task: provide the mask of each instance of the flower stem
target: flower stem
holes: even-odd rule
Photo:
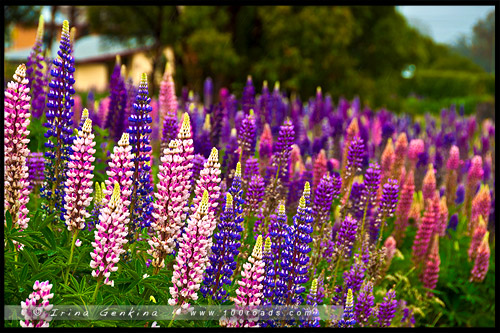
[[[97,280],[97,282],[96,287],[94,291],[91,303],[94,303],[95,300],[97,295],[98,290],[101,284],[102,276]]]
[[[75,245],[78,233],[78,230],[77,230],[73,232],[73,236],[71,245],[70,256],[68,261],[68,265],[65,276],[64,281],[65,284],[67,284],[70,268],[71,263],[73,258]]]
[[[168,327],[172,327],[174,321],[177,313],[175,312],[172,319],[171,320],[168,326]]]

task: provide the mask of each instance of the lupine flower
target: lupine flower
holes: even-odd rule
[[[361,171],[362,156],[364,148],[364,144],[362,139],[358,135],[350,141],[349,149],[348,147],[346,162],[343,166],[342,188],[342,192],[345,196],[347,194],[348,188],[351,184],[351,182],[356,172]],[[344,197],[344,201],[349,198]]]
[[[157,234],[148,242],[152,248],[149,252],[154,258],[152,262],[154,267],[164,267],[164,255],[172,253],[175,247],[175,242],[180,233],[186,217],[188,209],[187,204],[189,198],[191,186],[189,180],[191,173],[190,166],[185,164],[186,157],[181,154],[182,145],[181,140],[177,139],[171,141],[169,147],[165,151],[161,159],[158,176],[159,182],[157,186],[158,192],[154,194],[157,200],[153,204],[154,208],[153,217],[155,219],[151,225]]]
[[[321,178],[327,173],[327,161],[324,149],[322,149],[314,161],[313,172],[313,191],[315,191],[320,182]]]
[[[252,158],[248,158],[245,162],[244,169],[243,181],[245,185],[246,184],[247,187],[251,179],[254,175],[260,175],[259,168],[259,164],[258,159],[251,157]]]
[[[352,291],[351,289],[348,289],[348,291],[345,303],[344,310],[342,317],[338,324],[339,329],[340,328],[347,328],[351,327],[352,329],[356,323],[356,321],[354,317],[354,303]]]
[[[382,195],[381,199],[380,204],[372,222],[371,227],[370,233],[373,241],[377,240],[377,235],[380,241],[383,234],[383,229],[385,225],[386,219],[392,217],[395,211],[398,201],[398,197],[399,187],[396,180],[389,178],[387,182],[383,186]]]
[[[347,170],[346,165],[347,167],[347,162],[348,152],[351,146],[351,142],[359,133],[359,129],[358,120],[357,118],[353,118],[347,128],[346,132],[346,136],[344,142],[343,152],[342,157],[342,166],[341,164],[342,170],[341,177],[342,179],[346,179],[345,173]]]
[[[192,171],[191,186],[194,186],[197,180],[199,179],[201,170],[203,169],[204,165],[207,161],[207,159],[201,155],[200,154],[196,154],[193,158],[192,163],[193,164]]]
[[[32,98],[32,104],[31,108],[33,117],[37,118],[41,117],[45,108],[46,95],[45,86],[47,85],[46,78],[41,71],[44,67],[42,63],[45,60],[42,51],[43,42],[44,20],[42,15],[40,15],[35,43],[29,56],[26,65],[26,74],[28,81],[28,88],[30,88],[30,95]]]
[[[490,191],[488,185],[482,185],[479,191],[474,198],[472,202],[471,217],[468,224],[469,232],[472,234],[476,227],[479,221],[480,216],[486,221],[489,216],[491,205],[491,196]]]
[[[472,261],[474,260],[478,252],[478,249],[483,239],[483,238],[487,231],[487,228],[486,223],[482,216],[483,215],[479,215],[478,221],[479,220],[478,224],[473,231],[472,236],[471,243],[468,252],[469,260]]]
[[[432,201],[428,201],[426,206],[427,208],[424,213],[422,220],[418,227],[418,228],[412,248],[412,257],[416,265],[421,262],[425,259],[425,258],[432,235],[435,229],[438,213],[435,209],[436,205],[434,205]]]
[[[353,264],[349,270],[344,271],[343,275],[344,281],[345,289],[351,289],[355,292],[359,291],[363,282],[364,278],[364,273],[366,269],[360,259],[356,257]]]
[[[30,132],[27,128],[30,123],[30,100],[28,84],[28,79],[26,79],[26,68],[23,63],[17,68],[13,78],[15,80],[9,82],[5,91],[4,104],[5,115],[4,160],[5,165],[4,182],[4,190],[5,200],[4,211],[9,211],[12,218],[13,226],[19,229],[23,230],[27,228],[29,220],[28,213],[26,206],[29,200],[29,192],[28,188],[29,182],[29,169],[26,162],[29,154],[29,150],[27,146],[30,141],[28,138]]]
[[[397,243],[393,236],[390,236],[385,240],[383,249],[384,248],[386,255],[386,270],[388,269],[395,254],[397,249]]]
[[[467,185],[465,191],[465,198],[464,207],[467,220],[470,220],[471,216],[471,203],[474,195],[476,191],[477,186],[482,178],[484,173],[483,168],[482,157],[477,155],[472,158],[470,167],[469,167],[467,179]]]
[[[248,114],[251,109],[255,109],[256,104],[255,99],[255,89],[252,82],[252,76],[248,75],[246,84],[244,88],[243,87],[242,98],[242,109],[244,113],[244,114]]]
[[[50,292],[53,285],[49,284],[48,280],[40,283],[37,279],[33,286],[33,291],[26,300],[21,302],[21,314],[25,319],[20,321],[21,327],[49,327],[49,322],[53,319],[50,315],[50,311],[53,307],[49,300],[53,298],[54,294]]]
[[[414,169],[415,167],[420,154],[424,152],[425,147],[424,143],[422,139],[414,139],[410,141],[408,149],[408,158],[410,161],[410,169]]]
[[[477,254],[474,262],[474,266],[471,272],[470,282],[482,282],[484,279],[489,268],[490,250],[488,239],[489,239],[489,232],[486,232],[480,245],[477,251]]]
[[[85,219],[91,216],[87,209],[93,198],[89,195],[93,192],[92,183],[94,166],[92,164],[95,160],[94,155],[96,151],[93,147],[95,146],[94,135],[92,132],[92,121],[88,118],[71,147],[72,152],[68,165],[68,170],[66,176],[65,189],[65,206],[66,212],[64,218],[69,231],[73,230],[77,231],[85,228]]]
[[[236,263],[235,259],[239,252],[241,233],[242,229],[240,224],[235,223],[235,218],[233,206],[233,198],[230,193],[226,193],[226,198],[225,209],[221,215],[219,224],[217,226],[218,231],[214,236],[215,244],[211,247],[212,253],[209,258],[210,262],[207,267],[203,284],[200,290],[205,297],[210,296],[215,300],[226,301],[228,294],[222,287],[231,283],[231,277],[236,267]]]
[[[45,161],[42,152],[30,152],[27,159],[28,171],[29,174],[28,179],[29,184],[28,188],[31,192],[33,188],[41,185],[44,179],[44,167]]]
[[[463,184],[460,184],[457,188],[456,195],[455,204],[459,205],[463,203],[465,198],[465,188]]]
[[[174,115],[167,114],[164,119],[162,123],[162,132],[160,148],[161,152],[160,153],[162,157],[164,150],[169,147],[168,146],[169,142],[177,137],[178,133],[178,128],[177,117],[178,116]]]
[[[373,284],[370,280],[363,285],[361,289],[357,295],[355,307],[355,316],[356,320],[361,326],[365,326],[373,312],[374,301],[373,290]]]
[[[275,278],[276,282],[279,267],[284,250],[286,246],[286,237],[288,232],[287,217],[285,209],[284,203],[280,203],[277,210],[276,214],[272,214],[270,218],[269,234],[275,267],[274,266]],[[273,299],[275,295],[265,296],[270,297]]]
[[[395,148],[395,158],[391,174],[391,178],[396,179],[400,179],[401,173],[405,163],[405,159],[407,155],[408,143],[406,133],[402,132],[399,135],[396,141]]]
[[[225,149],[225,153],[223,158],[222,167],[226,172],[223,175],[227,186],[229,187],[232,180],[232,176],[230,175],[229,171],[235,169],[237,163],[239,159],[240,151],[238,148],[236,133],[236,129],[233,128],[231,131],[230,137]]]
[[[446,197],[444,196],[440,198],[439,205],[439,211],[438,222],[436,226],[436,231],[440,236],[444,236],[446,231],[447,224],[448,218],[448,213],[449,215],[448,208],[446,202]]]
[[[248,259],[247,263],[243,264],[242,279],[236,283],[238,283],[239,287],[236,291],[235,305],[237,310],[240,309],[251,310],[260,305],[263,297],[262,289],[263,287],[262,282],[264,279],[264,262],[262,259],[262,236],[259,235],[251,255]],[[237,327],[252,327],[256,326],[256,318],[248,317],[244,320],[240,319],[228,326]]]
[[[238,130],[238,144],[242,150],[242,159],[243,161],[250,157],[254,155],[256,142],[256,123],[254,113],[251,109],[249,115],[245,117],[242,121]]]
[[[118,270],[118,266],[116,266],[120,259],[120,255],[124,253],[123,244],[127,243],[126,237],[128,232],[129,214],[128,210],[123,208],[123,203],[120,197],[120,189],[119,184],[115,181],[113,193],[110,200],[107,205],[102,208],[99,217],[99,223],[94,231],[95,241],[91,243],[95,250],[90,253],[92,259],[89,266],[93,269],[92,276],[100,281],[104,278],[104,284],[114,286],[114,281],[110,279],[110,274]]]
[[[423,180],[422,189],[423,198],[426,203],[427,201],[428,200],[432,200],[436,190],[436,181],[435,172],[434,168],[432,164],[430,164],[429,163],[427,172]]]
[[[303,321],[300,327],[320,327],[320,321],[319,317],[317,313],[318,311],[316,305],[317,307],[318,301],[318,279],[314,279],[312,282],[311,286],[310,291],[307,297],[307,304],[313,307],[313,312],[314,312],[310,319],[308,320]]]
[[[447,203],[449,206],[453,204],[455,200],[456,189],[457,185],[457,171],[460,165],[459,150],[458,146],[452,146],[449,153],[449,157],[447,161],[447,166],[448,171],[446,174],[446,182],[445,180],[446,187],[446,191]]]
[[[317,187],[315,192],[313,210],[315,218],[314,217],[314,222],[316,226],[321,227],[328,220],[329,216],[330,209],[333,199],[338,199],[340,194],[340,190],[341,182],[340,177],[334,175],[332,178],[329,173],[326,173],[321,179]]]
[[[210,139],[211,134],[210,114],[205,114],[205,120],[203,124],[202,129],[196,137],[196,141],[194,143],[194,148],[195,148],[194,152],[203,156],[208,156],[212,147]]]
[[[393,143],[392,138],[388,138],[386,146],[381,157],[382,182],[384,184],[391,174],[396,157]]]
[[[175,83],[173,79],[171,66],[169,62],[167,62],[166,66],[160,87],[159,99],[160,107],[160,119],[162,120],[169,116],[176,117],[177,113],[178,104],[177,99],[175,92]]]
[[[362,199],[368,209],[370,207],[375,206],[377,199],[377,195],[379,188],[381,180],[381,173],[380,166],[376,162],[372,162],[369,167],[366,171],[364,177],[364,189],[362,194],[363,198]]]
[[[265,125],[259,141],[259,153],[261,173],[263,176],[266,169],[272,154],[273,138],[269,124],[266,123]]]
[[[130,143],[134,157],[133,173],[132,180],[132,192],[130,198],[130,221],[132,222],[131,229],[132,232],[137,232],[138,228],[149,226],[153,209],[152,202],[152,193],[153,189],[147,181],[147,175],[150,171],[150,167],[149,163],[150,159],[149,153],[152,148],[150,142],[150,135],[152,131],[150,125],[152,119],[149,113],[153,110],[150,105],[151,99],[148,95],[148,90],[147,75],[143,72],[135,102],[133,105],[134,111],[129,118],[130,125],[126,132],[130,134]]]
[[[73,113],[71,109],[74,105],[72,95],[76,94],[73,85],[75,82],[73,75],[75,70],[74,65],[74,58],[72,54],[73,50],[70,42],[69,23],[65,20],[63,24],[60,44],[57,58],[53,60],[53,65],[51,71],[52,79],[49,84],[48,99],[46,116],[47,122],[43,124],[48,128],[45,136],[48,140],[44,146],[49,149],[45,154],[46,158],[46,173],[44,186],[40,189],[42,195],[47,201],[48,207],[46,207],[49,214],[57,210],[61,210],[61,219],[64,220],[64,185],[66,178],[67,164],[71,153],[70,148],[74,138],[72,135]],[[52,136],[55,141],[50,140]]]
[[[110,96],[108,109],[109,109],[107,118],[103,128],[108,128],[110,137],[116,142],[121,138],[122,134],[128,126],[126,109],[127,99],[127,93],[124,79],[121,75],[121,67],[119,57],[117,55],[117,59],[109,84]]]
[[[180,311],[188,309],[190,305],[187,301],[191,300],[196,301],[198,298],[197,292],[200,287],[208,258],[207,252],[208,248],[208,241],[210,237],[209,204],[209,195],[207,190],[205,190],[197,211],[193,214],[189,216],[187,223],[179,243],[179,250],[173,267],[174,271],[172,277],[172,287],[170,287],[170,293],[171,297],[168,301],[170,306],[181,305]]]
[[[335,245],[336,255],[343,255],[346,259],[350,257],[352,247],[354,243],[356,237],[356,233],[358,225],[357,221],[349,215],[347,215],[341,225],[336,237]]]
[[[281,178],[285,178],[287,176],[288,166],[290,159],[290,155],[295,136],[295,133],[292,124],[288,118],[281,127],[280,125],[278,140],[276,144],[276,150],[273,156],[272,162],[274,167],[279,171]]]
[[[394,318],[396,310],[397,302],[395,299],[396,295],[395,291],[391,289],[387,293],[383,300],[383,302],[378,305],[378,310],[376,315],[377,317],[377,324],[381,327],[389,327],[393,318]]]
[[[440,257],[439,254],[439,234],[434,234],[432,245],[428,256],[426,260],[425,266],[422,277],[422,281],[425,288],[431,289],[435,289],[439,276]],[[426,294],[430,297],[434,295],[430,291]]]
[[[265,193],[265,187],[263,178],[259,175],[253,175],[248,186],[247,199],[247,211],[256,214],[264,197]]]

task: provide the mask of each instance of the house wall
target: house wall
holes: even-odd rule
[[[74,79],[75,79],[74,89],[77,91],[89,91],[92,87],[95,92],[102,92],[106,91],[108,83],[109,77],[108,70],[105,62],[100,63],[96,63],[76,64],[75,67]]]
[[[24,27],[18,24],[13,27],[12,32],[12,39],[11,37],[12,43],[10,50],[15,50],[33,47],[36,39],[37,27]]]

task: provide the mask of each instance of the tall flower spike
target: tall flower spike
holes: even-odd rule
[[[351,327],[352,328],[356,323],[353,310],[354,304],[352,290],[348,288],[348,291],[345,303],[344,310],[342,317],[338,324],[339,328],[347,328]]]
[[[381,157],[382,182],[383,183],[385,183],[390,176],[395,160],[396,157],[393,144],[392,138],[388,138],[386,146]]]
[[[288,165],[290,161],[290,156],[295,137],[294,127],[288,118],[281,127],[280,125],[278,140],[276,144],[276,150],[272,157],[273,162],[273,166],[278,170],[281,177],[282,178],[286,177],[288,172]]]
[[[341,164],[342,169],[341,178],[344,179],[346,178],[345,173],[347,171],[346,167],[347,163],[347,159],[349,147],[351,146],[351,142],[355,137],[355,136],[359,135],[359,131],[358,118],[353,118],[350,123],[347,129],[346,130],[346,136],[344,140],[343,152],[342,157],[342,166]]]
[[[40,15],[35,43],[29,56],[26,65],[27,68],[26,75],[29,81],[28,86],[30,89],[30,95],[32,98],[32,106],[31,108],[33,117],[37,118],[41,117],[45,108],[46,95],[45,88],[47,85],[47,81],[46,77],[42,72],[43,66],[42,62],[45,61],[42,50],[43,42],[44,20],[42,15]]]
[[[208,259],[208,244],[210,225],[208,213],[209,207],[209,198],[208,191],[205,190],[197,211],[193,214],[189,216],[185,231],[179,241],[179,250],[177,254],[173,268],[172,282],[173,286],[169,288],[171,297],[168,301],[170,306],[180,305],[182,310],[186,310],[190,307],[189,300],[197,301],[198,297],[197,292],[200,288]]]
[[[33,286],[33,291],[26,300],[21,302],[21,314],[25,319],[20,321],[21,327],[49,327],[49,323],[52,319],[50,312],[54,306],[50,302],[54,295],[51,291],[52,286],[48,280],[40,283],[37,279]]]
[[[102,188],[103,196],[103,205],[107,204],[111,197],[115,182],[119,183],[121,191],[121,197],[123,201],[123,205],[127,210],[130,203],[130,196],[132,191],[133,161],[132,148],[129,143],[129,133],[123,133],[118,143],[118,146],[113,147],[113,152],[110,156],[110,161],[108,162],[109,168],[106,172],[108,179],[105,180],[106,188]]]
[[[29,176],[28,178],[29,184],[28,188],[30,192],[36,187],[40,186],[44,179],[44,165],[45,161],[43,155],[43,153],[39,152],[30,152],[27,161]]]
[[[313,191],[315,191],[320,181],[324,174],[326,174],[327,170],[327,161],[324,149],[322,149],[314,161],[313,174]]]
[[[357,172],[361,170],[362,157],[364,149],[364,144],[362,139],[358,135],[350,141],[350,144],[347,150],[347,155],[346,162],[343,167],[343,171],[342,186],[342,193],[345,200],[349,198],[344,197],[347,193],[352,180]]]
[[[93,192],[92,183],[94,166],[92,164],[95,160],[94,155],[96,151],[93,147],[95,146],[94,136],[92,132],[92,122],[88,117],[81,131],[78,132],[78,137],[74,140],[72,148],[73,153],[70,157],[65,185],[65,207],[66,211],[65,216],[65,220],[69,231],[76,230],[82,230],[85,226],[85,219],[91,216],[87,209],[93,198],[89,195]]]
[[[176,118],[178,106],[177,97],[175,93],[175,84],[173,79],[172,72],[171,63],[167,62],[166,66],[160,87],[159,97],[160,119],[160,123],[164,124],[163,121],[168,117],[172,118]],[[165,141],[169,142],[172,138],[166,139],[165,137]]]
[[[479,220],[478,224],[473,232],[471,241],[470,246],[468,251],[469,261],[473,261],[476,257],[478,252],[478,249],[483,239],[483,238],[487,231],[487,226],[485,221],[481,215],[479,215]]]
[[[96,225],[99,221],[99,213],[102,206],[102,202],[103,198],[102,188],[99,183],[100,182],[95,182],[94,198],[94,203],[92,211],[90,215],[90,220],[88,224],[87,223],[87,228],[90,232],[94,229]]]
[[[357,221],[349,215],[345,217],[345,218],[341,225],[336,237],[335,246],[336,255],[339,256],[342,254],[345,258],[349,258],[351,253],[351,249],[354,243],[356,237],[356,233],[358,225]],[[338,258],[339,261],[342,258]]]
[[[238,144],[241,148],[242,152],[241,160],[244,161],[249,157],[253,156],[255,151],[256,141],[256,123],[254,113],[251,109],[249,115],[244,118],[241,122],[241,124],[238,130]]]
[[[49,140],[44,144],[48,151],[44,154],[47,158],[45,182],[41,190],[42,195],[48,202],[44,206],[49,214],[61,210],[61,219],[64,219],[64,185],[66,178],[67,164],[71,153],[70,147],[74,140],[72,127],[73,123],[72,119],[73,115],[72,107],[74,106],[74,101],[72,97],[75,93],[73,86],[75,82],[73,75],[75,70],[74,65],[74,58],[72,54],[73,50],[70,42],[69,23],[65,20],[63,24],[60,44],[57,58],[53,60],[53,63],[51,71],[52,79],[49,83],[47,109],[46,115],[47,121],[44,125],[48,128],[45,137]]]
[[[427,172],[423,180],[422,188],[422,192],[424,201],[431,200],[435,199],[433,197],[436,191],[436,180],[434,168],[432,164],[430,164],[429,163]]]
[[[212,253],[209,259],[210,261],[207,267],[203,283],[203,285],[200,290],[205,297],[212,297],[212,299],[226,302],[228,294],[222,287],[231,283],[231,277],[236,267],[236,263],[235,259],[239,252],[241,233],[242,229],[240,225],[235,222],[235,218],[233,206],[233,197],[230,193],[226,193],[226,197],[225,208],[220,217],[220,221],[217,227],[218,231],[214,236],[215,244],[211,247]]]
[[[311,310],[316,313],[313,313],[309,319],[302,322],[301,327],[320,327],[319,318],[317,314],[317,308],[318,300],[317,302],[318,296],[317,298],[318,290],[318,279],[314,279],[312,282],[308,296],[307,304],[313,307],[315,307]]]
[[[120,140],[122,133],[127,129],[128,122],[126,110],[127,98],[127,93],[125,85],[125,81],[121,74],[121,66],[119,56],[117,56],[116,62],[109,84],[110,95],[107,118],[103,128],[109,128],[109,135],[115,142]]]
[[[397,304],[397,300],[395,299],[396,295],[395,291],[391,289],[387,293],[383,300],[383,302],[378,305],[378,310],[376,315],[377,317],[377,324],[381,327],[389,327],[395,315]]]
[[[417,233],[412,247],[412,257],[416,265],[417,265],[424,260],[435,228],[438,213],[435,209],[436,205],[434,205],[432,201],[428,201],[426,206],[427,208],[424,213],[422,220],[418,227]]]
[[[124,253],[123,245],[128,242],[126,238],[128,231],[127,225],[129,222],[129,211],[123,208],[123,203],[120,197],[120,189],[119,184],[115,181],[113,193],[110,200],[107,205],[102,208],[99,217],[99,222],[94,233],[95,240],[91,243],[95,250],[90,253],[92,259],[90,265],[93,270],[91,275],[99,280],[104,279],[104,284],[114,286],[114,281],[110,279],[111,273],[118,270],[117,264],[120,259],[120,255]]]
[[[420,154],[424,152],[425,147],[424,143],[422,139],[414,139],[410,141],[408,149],[408,158],[410,161],[410,170],[414,170],[418,159],[419,155]]]
[[[265,193],[265,188],[264,179],[259,175],[253,175],[248,186],[247,199],[247,208],[248,212],[252,212],[256,215],[260,207],[264,197]]]
[[[405,237],[405,233],[408,225],[408,220],[413,200],[414,190],[415,192],[414,175],[413,170],[410,170],[406,177],[406,179],[400,194],[399,203],[396,210],[396,216],[394,232],[395,238],[397,242],[401,242],[401,240]]]
[[[431,289],[435,289],[439,276],[440,257],[439,254],[439,234],[434,234],[432,245],[428,256],[426,260],[426,264],[423,272],[422,281],[425,288]],[[434,295],[430,291],[426,294],[430,297]]]
[[[478,185],[480,182],[484,174],[482,158],[478,154],[472,158],[467,177],[467,185],[465,189],[465,194],[464,207],[465,213],[467,220],[471,220],[471,204]]]
[[[265,123],[263,131],[260,137],[259,149],[259,153],[261,173],[262,176],[265,176],[265,171],[270,160],[272,154],[273,138],[269,124]]]
[[[321,179],[316,189],[314,199],[313,211],[315,216],[314,221],[315,225],[319,228],[325,223],[329,220],[330,208],[334,198],[338,198],[340,189],[335,187],[335,181],[336,177],[332,178],[329,173],[326,173]]]
[[[365,202],[367,208],[375,206],[377,199],[377,195],[379,190],[381,179],[381,173],[380,166],[376,162],[372,162],[369,166],[365,173],[364,178],[364,188],[363,195]]]
[[[478,249],[473,268],[471,272],[470,282],[482,282],[484,279],[488,271],[490,258],[490,249],[488,240],[489,238],[489,232],[486,232],[480,245]]]
[[[361,289],[357,295],[355,309],[355,317],[360,326],[366,326],[370,317],[373,312],[374,301],[373,290],[373,283],[370,281],[364,284]]]
[[[260,305],[262,301],[263,295],[262,291],[263,287],[262,282],[264,279],[264,262],[262,258],[263,243],[261,234],[258,237],[251,255],[243,266],[242,276],[241,280],[237,282],[239,287],[236,291],[235,305],[237,310],[242,309],[249,310],[251,311]],[[257,318],[250,316],[244,320],[240,319],[232,323],[230,326],[237,327],[252,327],[256,326]]]
[[[468,223],[468,227],[469,233],[473,234],[473,233],[477,226],[479,221],[479,217],[482,217],[486,222],[488,219],[490,214],[491,202],[491,194],[488,185],[482,185],[479,191],[474,198],[472,202],[471,214],[471,218]]]
[[[17,228],[23,230],[27,228],[29,220],[28,213],[26,206],[29,200],[28,180],[29,174],[26,162],[29,152],[27,145],[31,141],[27,138],[30,132],[27,128],[30,123],[30,100],[28,84],[28,79],[26,79],[26,68],[23,63],[17,68],[13,78],[14,80],[7,83],[4,100],[5,120],[4,153],[5,172],[4,175],[4,193],[5,197],[4,210],[10,212],[13,224]]]
[[[446,174],[446,178],[445,182],[446,186],[446,194],[448,207],[449,206],[453,205],[456,197],[457,180],[458,176],[457,171],[460,165],[459,149],[457,146],[453,146],[450,148],[449,157],[446,165],[448,170]]]
[[[406,133],[402,131],[399,135],[396,141],[395,148],[395,158],[391,174],[391,178],[396,179],[400,179],[401,173],[403,168],[405,164],[405,159],[407,155],[408,143]]]
[[[149,113],[153,110],[150,105],[151,99],[148,95],[148,88],[147,75],[143,73],[140,80],[138,92],[133,106],[134,110],[129,118],[129,127],[126,132],[130,134],[130,143],[134,157],[133,173],[132,180],[132,191],[130,199],[130,207],[131,232],[137,233],[139,229],[149,226],[151,221],[152,205],[152,193],[153,189],[147,181],[147,176],[150,171],[150,158],[149,153],[152,149],[150,141],[150,135],[152,131],[150,126],[152,119]]]

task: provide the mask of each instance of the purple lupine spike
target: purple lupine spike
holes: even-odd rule
[[[250,181],[248,186],[247,199],[247,208],[248,212],[252,212],[256,215],[264,198],[265,192],[265,186],[263,178],[259,175],[253,175]]]
[[[194,146],[195,150],[194,151],[195,154],[199,154],[203,156],[209,156],[212,146],[210,140],[210,135],[211,130],[210,126],[210,114],[206,114],[204,123],[201,130],[197,131],[198,135],[195,139]]]
[[[102,208],[99,217],[99,222],[94,233],[95,240],[92,244],[94,251],[90,253],[92,259],[90,265],[93,270],[91,275],[99,280],[98,284],[104,278],[103,283],[114,287],[114,280],[110,280],[110,273],[118,271],[118,266],[116,265],[119,261],[120,255],[124,253],[123,245],[128,242],[126,238],[128,232],[129,214],[128,210],[123,208],[123,203],[120,197],[120,189],[119,184],[115,181],[113,194],[107,205]]]
[[[49,84],[48,98],[46,115],[47,121],[44,125],[48,128],[45,137],[49,140],[44,144],[48,151],[44,154],[47,158],[45,181],[44,185],[41,189],[41,194],[47,201],[44,206],[49,214],[61,210],[61,220],[64,220],[64,184],[66,180],[67,165],[71,151],[70,147],[74,139],[72,124],[73,113],[71,109],[74,104],[72,96],[76,93],[72,86],[75,82],[73,75],[75,70],[73,52],[70,41],[69,26],[68,21],[64,21],[63,24],[60,44],[57,58],[53,60],[53,65],[51,71],[52,79]]]
[[[249,114],[250,109],[255,109],[256,105],[255,98],[255,89],[253,85],[252,78],[250,75],[247,77],[247,81],[245,87],[243,88],[242,99],[242,109],[244,114]],[[260,123],[260,120],[258,116],[255,118],[257,118],[256,123]]]
[[[376,314],[377,320],[377,324],[381,327],[389,327],[394,317],[396,312],[397,300],[395,299],[396,293],[393,289],[389,290],[384,298],[382,303],[378,304],[378,310]]]
[[[17,68],[12,81],[8,82],[5,92],[4,103],[5,126],[4,147],[4,161],[5,165],[4,174],[4,194],[5,198],[4,211],[9,211],[12,219],[13,226],[22,230],[27,229],[29,220],[28,213],[26,206],[29,200],[29,192],[28,188],[29,182],[29,169],[26,164],[26,160],[30,152],[28,148],[29,138],[30,131],[26,128],[30,125],[30,100],[28,84],[28,79],[26,79],[26,66],[22,64]]]
[[[383,230],[386,223],[386,219],[392,217],[395,211],[398,202],[399,188],[397,180],[389,178],[387,182],[383,185],[382,196],[377,212],[374,217],[372,221],[370,233],[371,239],[374,243],[378,237],[378,242],[380,242],[383,235]]]
[[[222,124],[224,116],[224,110],[222,106],[222,103],[219,102],[217,105],[213,106],[211,115],[210,119],[211,123],[211,130],[210,135],[211,133],[210,140],[211,144],[215,147],[219,146],[219,141],[221,137]]]
[[[259,116],[260,114],[262,118],[263,116],[262,122],[270,125],[272,124],[272,120],[271,103],[272,103],[271,98],[268,87],[268,82],[263,80],[263,84],[261,93],[258,104],[259,106]]]
[[[21,314],[24,318],[24,320],[20,320],[21,327],[49,327],[49,323],[52,319],[50,312],[54,306],[50,302],[54,295],[51,291],[53,285],[49,284],[49,280],[40,283],[37,279],[33,286],[33,291],[25,301],[21,301]]]
[[[255,158],[251,157],[246,160],[244,168],[244,172],[243,179],[244,183],[248,184],[253,176],[256,175],[260,175],[259,166],[259,160]]]
[[[44,57],[42,52],[44,23],[43,16],[40,15],[37,33],[35,43],[29,56],[26,65],[27,69],[26,74],[28,81],[28,88],[30,88],[30,93],[32,103],[31,108],[33,117],[40,118],[44,112],[45,108],[46,96],[45,88],[48,82],[47,82],[46,78],[41,71],[43,67],[42,61],[44,61]]]
[[[226,201],[224,210],[221,215],[219,224],[217,226],[218,231],[214,236],[215,243],[212,247],[212,254],[209,259],[210,261],[207,267],[203,283],[200,290],[204,297],[210,297],[214,300],[222,301],[223,302],[227,301],[228,293],[222,286],[231,284],[231,277],[236,267],[236,263],[235,258],[239,252],[241,233],[242,229],[240,224],[235,222],[235,216],[233,206],[233,197],[230,193],[226,193]]]
[[[265,274],[264,272],[265,277],[263,281],[263,291],[264,297],[263,304],[268,305],[270,304],[269,300],[274,293],[275,279],[275,273],[276,275],[274,259],[275,256],[271,249],[272,245],[271,238],[267,236],[264,247],[263,258],[265,265]]]
[[[343,274],[344,279],[345,289],[352,289],[354,293],[359,291],[363,282],[365,275],[364,273],[366,269],[360,260],[356,259],[355,261],[348,271],[345,271]]]
[[[163,151],[168,147],[169,142],[177,137],[178,133],[178,129],[177,116],[168,114],[164,118],[162,127],[161,146],[161,153],[160,151],[161,156],[163,155]]]
[[[152,119],[149,114],[153,110],[150,105],[151,99],[148,95],[148,90],[147,75],[143,73],[140,81],[138,93],[136,97],[136,101],[133,105],[134,111],[129,118],[130,125],[126,132],[130,134],[130,143],[134,157],[134,161],[132,181],[132,192],[130,198],[130,208],[131,234],[137,233],[140,228],[148,227],[151,222],[151,215],[153,210],[152,201],[153,201],[152,194],[153,188],[149,184],[147,176],[151,170],[149,153],[152,149],[150,141],[150,135],[152,131],[150,126]]]
[[[259,155],[261,170],[261,175],[264,175],[264,171],[266,170],[272,155],[273,138],[269,124],[266,123],[260,137],[259,150]]]
[[[209,108],[211,104],[212,106],[213,100],[212,102],[213,96],[213,82],[211,78],[209,77],[207,77],[204,82],[204,95],[203,93],[204,100],[204,104],[205,108]]]
[[[124,79],[121,75],[121,66],[118,56],[109,84],[110,96],[108,109],[109,107],[108,115],[104,127],[109,129],[109,135],[115,142],[119,141],[123,133],[127,127],[128,122],[126,112],[125,112],[127,100],[127,93]]]
[[[271,214],[270,218],[269,235],[271,242],[271,246],[275,259],[274,261],[275,265],[274,270],[276,274],[275,277],[275,283],[277,280],[277,276],[280,263],[281,263],[283,252],[286,246],[285,238],[286,238],[288,231],[287,221],[287,217],[284,204],[280,203],[277,209],[276,214]],[[273,288],[273,295],[269,295],[271,302],[275,296]],[[273,287],[276,288],[276,285]]]
[[[27,159],[27,163],[29,175],[28,179],[29,183],[28,189],[31,191],[36,187],[40,187],[43,182],[44,178],[44,169],[45,161],[42,152],[30,152]]]
[[[300,327],[320,327],[319,317],[317,311],[318,311],[316,307],[318,303],[318,279],[314,279],[312,282],[311,286],[310,291],[307,297],[307,304],[313,307],[313,312],[314,310],[315,314],[313,314],[309,320],[302,321]]]
[[[314,222],[317,227],[321,227],[329,218],[330,209],[333,199],[338,199],[340,192],[340,177],[332,176],[327,172],[321,179],[317,188],[316,189],[314,199],[313,211],[315,215]]]
[[[342,256],[345,258],[349,258],[351,254],[351,249],[353,245],[355,240],[358,223],[356,220],[349,215],[347,215],[341,225],[336,237],[335,244],[335,250],[337,256]]]
[[[364,186],[363,196],[367,207],[372,207],[376,205],[377,201],[377,195],[379,188],[381,180],[381,171],[380,167],[376,162],[372,162],[369,166],[365,173],[363,182]]]
[[[230,174],[230,170],[234,170],[239,159],[239,155],[240,153],[238,149],[238,145],[236,133],[236,129],[233,128],[228,142],[226,146],[222,163],[222,169],[226,171],[223,174],[227,186],[229,187],[232,180],[232,178]]]
[[[288,167],[290,160],[292,145],[294,142],[294,137],[295,133],[292,124],[288,118],[281,127],[280,125],[279,135],[277,140],[275,153],[273,153],[272,163],[275,168],[279,171],[281,178],[286,178],[288,171]]]
[[[89,195],[93,192],[92,183],[94,166],[92,164],[95,160],[94,155],[96,151],[94,148],[95,145],[94,136],[92,132],[92,121],[87,119],[82,129],[73,143],[72,150],[68,164],[68,170],[66,174],[65,189],[65,207],[66,211],[64,216],[67,227],[69,231],[77,232],[85,227],[85,221],[90,215],[87,209],[93,198]]]
[[[248,158],[254,155],[256,142],[256,123],[254,113],[251,109],[249,115],[244,118],[241,122],[240,126],[238,130],[238,144],[241,148],[242,152],[241,160],[244,161]]]
[[[341,328],[352,328],[356,323],[356,321],[354,317],[354,303],[352,291],[353,290],[349,289],[348,290],[344,307],[344,311],[341,319],[338,323],[338,327]]]
[[[355,316],[358,323],[362,326],[366,326],[370,317],[373,312],[374,301],[375,297],[373,295],[373,284],[370,280],[363,285],[363,286],[357,295],[356,299],[355,312]]]

